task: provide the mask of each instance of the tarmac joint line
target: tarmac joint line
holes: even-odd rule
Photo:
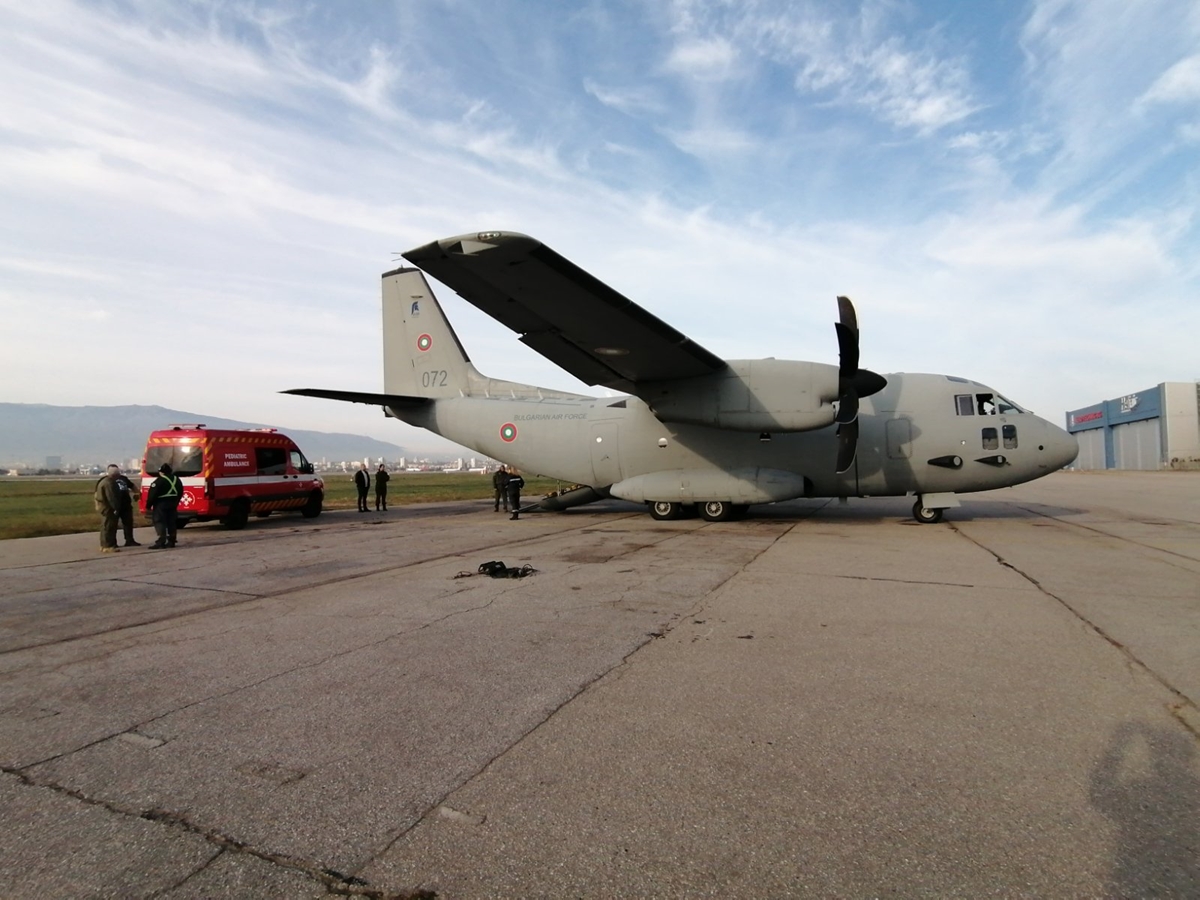
[[[1132,652],[1128,646],[1120,642],[1098,624],[1090,619],[1065,599],[1048,590],[1038,580],[1010,562],[994,550],[964,532],[951,523],[947,523],[951,530],[990,555],[1003,567],[1007,568],[1032,585],[1042,594],[1060,605],[1079,621],[1123,655],[1128,666],[1147,675],[1177,698],[1177,702],[1167,705],[1168,712],[1196,738],[1200,740],[1200,712],[1190,698],[1181,692],[1162,676]]]
[[[178,888],[209,867],[224,853],[244,854],[273,865],[300,873],[320,884],[331,894],[367,898],[371,900],[435,900],[437,893],[423,888],[394,893],[373,888],[365,881],[311,861],[254,847],[215,828],[206,828],[191,821],[183,814],[159,808],[142,810],[89,796],[80,791],[52,782],[35,779],[21,771],[3,767],[0,771],[17,778],[28,787],[47,790],[121,817],[143,820],[198,836],[217,849],[209,859],[174,885],[172,889]]]

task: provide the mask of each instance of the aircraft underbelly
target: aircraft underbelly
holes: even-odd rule
[[[663,500],[688,503],[721,500],[744,504],[775,502],[803,496],[808,488],[805,478],[795,473],[758,467],[739,468],[727,471],[711,467],[660,471],[635,476],[612,485],[611,492],[614,496],[637,502]]]

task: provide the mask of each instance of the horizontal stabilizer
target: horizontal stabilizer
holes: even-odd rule
[[[422,406],[430,402],[429,398],[391,394],[332,390],[322,389],[289,389],[280,393],[328,399],[394,408],[414,408]]]

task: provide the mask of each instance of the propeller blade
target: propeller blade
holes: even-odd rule
[[[844,379],[852,378],[858,369],[859,353],[858,333],[839,321],[835,325],[839,347],[839,378]]]
[[[838,441],[837,462],[837,473],[841,474],[851,468],[855,461],[859,428],[857,419],[838,425],[837,434]]]
[[[856,314],[853,304],[848,297],[838,295],[837,299],[839,310],[839,321],[857,335],[858,330],[858,326]]]
[[[844,390],[839,398],[839,405],[837,414],[834,421],[840,424],[846,424],[857,420],[859,406],[857,393],[852,389],[850,390]]]

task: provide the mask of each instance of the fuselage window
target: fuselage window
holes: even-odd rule
[[[1016,426],[1007,424],[1002,426],[1003,443],[1005,449],[1014,449],[1018,446]]]
[[[972,395],[968,394],[955,395],[955,400],[957,415],[962,416],[969,416],[974,414],[974,407]]]
[[[984,450],[998,450],[998,433],[996,428],[982,428],[982,446]]]
[[[997,412],[993,393],[981,393],[976,395],[977,409],[979,415],[993,415]]]

